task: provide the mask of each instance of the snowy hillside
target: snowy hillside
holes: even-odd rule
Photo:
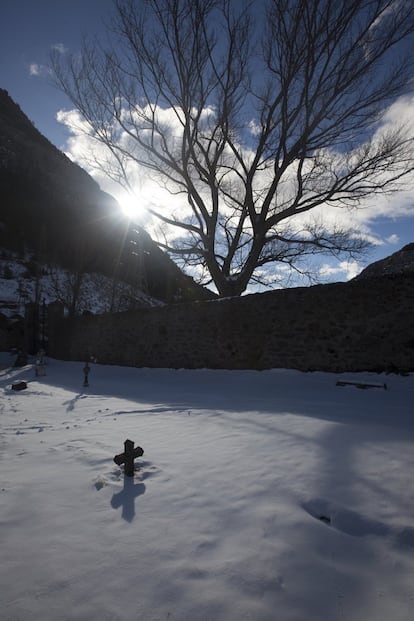
[[[92,365],[89,388],[82,388],[82,364],[49,360],[46,377],[35,378],[33,366],[0,371],[0,433],[1,455],[0,488],[0,607],[2,621],[350,621],[411,621],[414,617],[414,499],[411,480],[414,469],[414,376],[336,375],[277,370],[262,372],[149,370]],[[112,460],[128,437],[145,450],[136,463],[135,477],[129,479]],[[338,379],[376,384],[364,391],[353,385],[336,386]],[[27,380],[28,388],[19,392],[10,389],[18,380]],[[3,355],[3,365],[10,364],[10,356]]]
[[[115,287],[112,280],[100,274],[87,273],[80,276],[71,272],[49,264],[38,265],[30,259],[29,255],[22,258],[10,251],[4,250],[0,256],[0,313],[10,317],[17,314],[23,316],[25,303],[37,301],[47,303],[58,300],[63,303],[68,311],[72,306],[77,314],[87,311],[95,313],[109,312],[112,302],[116,311],[125,310],[132,308],[155,306],[163,303],[124,283],[118,282]]]

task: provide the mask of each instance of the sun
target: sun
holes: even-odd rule
[[[125,193],[117,195],[116,199],[121,208],[122,212],[130,219],[136,219],[142,216],[143,208],[142,204],[137,194],[133,194],[125,192]]]
[[[188,214],[188,204],[179,193],[171,193],[167,188],[162,187],[152,180],[148,180],[140,184],[139,189],[129,192],[125,190],[114,194],[123,214],[131,220],[141,224],[148,224],[152,219],[154,212],[162,212],[164,208],[168,208],[168,213],[173,214],[182,219]]]

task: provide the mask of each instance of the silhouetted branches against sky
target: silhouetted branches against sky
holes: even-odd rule
[[[101,159],[103,168],[127,188],[133,188],[137,175],[149,175],[159,186],[183,197],[179,205],[153,204],[148,210],[163,223],[164,237],[158,242],[186,265],[199,265],[199,273],[224,296],[241,294],[252,280],[271,282],[279,263],[298,270],[305,257],[322,252],[340,256],[354,256],[365,249],[367,241],[357,230],[335,222],[339,208],[357,207],[366,196],[399,190],[403,179],[409,181],[413,166],[413,134],[385,116],[391,104],[412,90],[413,61],[407,46],[414,29],[413,4],[386,0],[278,0],[249,3],[226,0],[149,0],[144,3],[131,0],[115,0],[115,21],[107,42],[86,41],[80,57],[54,52],[52,63],[55,79],[81,114],[90,137],[106,147],[108,155]]]

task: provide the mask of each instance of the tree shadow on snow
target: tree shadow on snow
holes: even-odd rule
[[[115,397],[158,408],[160,412],[170,410],[196,413],[200,411],[238,413],[255,412],[257,422],[262,414],[280,416],[291,414],[344,423],[369,423],[414,430],[414,418],[407,407],[407,400],[414,391],[412,377],[386,376],[387,390],[380,389],[362,390],[351,387],[336,387],[337,379],[359,379],[359,381],[376,382],[383,381],[385,377],[370,373],[351,374],[308,373],[292,370],[267,370],[263,371],[243,370],[239,371],[203,369],[189,370],[136,368],[91,364],[88,389],[84,391],[85,398],[94,399],[108,397]],[[84,363],[50,360],[48,364],[48,376],[39,380],[45,384],[81,393],[83,377],[82,370]]]
[[[409,617],[410,598],[397,574],[391,586],[389,572],[382,559],[398,552],[400,576],[409,570],[414,544],[414,528],[409,518],[412,514],[412,502],[408,487],[405,494],[403,484],[396,485],[396,477],[406,476],[412,466],[412,459],[409,451],[402,455],[404,441],[409,445],[412,440],[412,434],[405,437],[400,430],[371,425],[365,427],[337,425],[327,427],[318,440],[320,452],[320,462],[317,466],[318,477],[315,481],[314,495],[302,500],[299,505],[310,519],[301,522],[302,528],[297,540],[302,556],[314,558],[314,576],[307,573],[302,585],[303,604],[312,608],[315,604],[314,593],[319,590],[324,596],[326,618],[337,615],[345,618],[352,617],[356,610],[365,610],[364,615],[370,616],[379,613],[382,604],[376,595],[385,584],[396,600],[406,601],[408,619]],[[383,474],[379,475],[372,460],[377,453],[380,457]],[[398,451],[402,464],[397,473],[393,459],[393,451]],[[395,524],[387,515],[395,516],[399,523]],[[396,446],[388,448],[388,444],[394,442]],[[405,566],[404,555],[408,561]]]

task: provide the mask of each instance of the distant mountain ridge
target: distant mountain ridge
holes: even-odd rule
[[[132,285],[142,285],[149,295],[166,302],[197,299],[210,299],[214,294],[196,283],[179,269],[168,256],[159,249],[143,228],[129,225],[114,198],[101,190],[92,177],[49,142],[36,128],[5,90],[0,90],[0,247],[23,253],[29,250],[41,261],[55,262],[63,267],[76,271],[98,272],[127,282]]]
[[[410,273],[414,274],[414,243],[410,243],[388,257],[371,264],[361,271],[359,275],[354,278],[354,280],[360,280],[370,278],[380,278],[386,276],[396,276]]]

